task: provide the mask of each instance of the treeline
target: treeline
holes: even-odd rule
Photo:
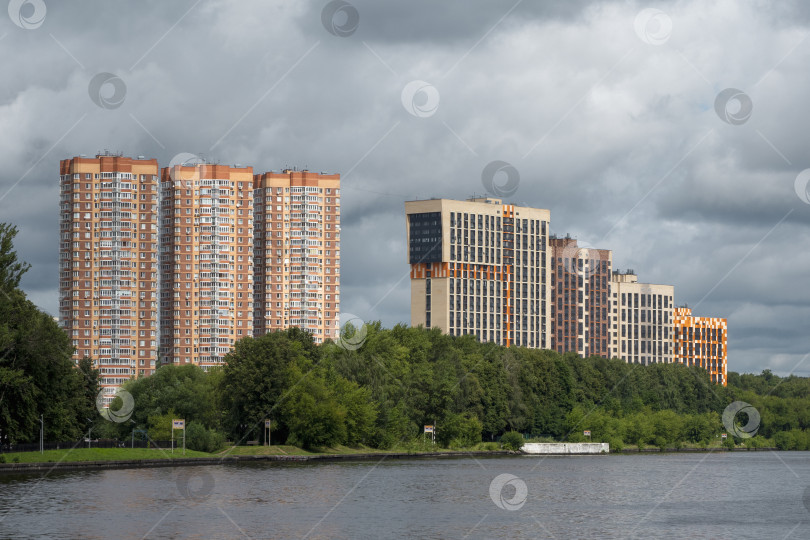
[[[13,239],[17,232],[16,228],[0,222],[0,445],[15,442],[39,441],[40,425],[44,425],[44,439],[53,441],[74,440],[81,436],[98,416],[95,406],[95,400],[98,389],[98,374],[89,359],[84,359],[77,368],[71,358],[73,351],[70,338],[49,315],[36,308],[19,288],[20,279],[30,266],[18,260],[13,247]]]
[[[668,449],[686,444],[705,447],[719,440],[720,434],[727,431],[720,418],[727,404],[738,400],[750,402],[762,414],[757,437],[735,439],[730,432],[727,445],[776,446],[787,449],[808,449],[807,429],[810,422],[810,379],[796,377],[780,378],[766,371],[761,376],[730,374],[728,389],[713,384],[703,369],[675,364],[642,366],[596,357],[584,359],[575,355],[478,343],[472,336],[454,337],[434,331],[400,325],[388,330],[375,322],[367,326],[365,342],[356,350],[347,350],[331,342],[316,346],[309,334],[295,328],[237,342],[224,367],[207,373],[194,366],[162,366],[154,376],[129,382],[124,388],[134,396],[133,421],[149,428],[153,438],[167,438],[169,417],[185,418],[204,441],[197,449],[213,448],[223,440],[264,442],[264,419],[272,421],[271,442],[293,444],[309,448],[343,444],[387,448],[407,446],[424,441],[423,425],[436,425],[436,442],[445,447],[471,447],[481,442],[494,441],[507,432],[516,431],[536,440],[586,441],[583,431],[590,430],[590,440],[609,442],[613,448],[653,445]],[[746,415],[740,413],[739,426],[747,423]],[[123,436],[131,426],[120,426]]]

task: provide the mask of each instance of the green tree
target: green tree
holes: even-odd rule
[[[333,446],[345,442],[347,437],[346,424],[346,410],[329,390],[324,380],[316,372],[306,376],[296,365],[289,367],[288,378],[290,389],[281,407],[283,414],[283,421],[289,429],[288,444],[298,445],[308,449]]]
[[[320,360],[320,351],[315,346],[311,335],[297,328],[291,328],[284,331],[271,332],[257,338],[245,338],[238,341],[232,351],[226,355],[220,389],[223,413],[223,427],[236,442],[244,440],[253,433],[260,434],[266,418],[274,421],[274,434],[286,439],[288,426],[282,421],[279,407],[285,397],[290,364],[297,363],[303,377]]]
[[[74,439],[82,433],[86,422],[85,415],[92,410],[95,398],[88,395],[92,390],[94,381],[85,379],[86,371],[76,368],[72,359],[73,347],[67,334],[61,330],[51,316],[38,309],[18,287],[22,276],[30,265],[19,261],[12,245],[17,229],[7,224],[0,224],[0,438],[5,442],[22,442],[36,440],[39,434],[39,418],[44,418],[46,440],[61,441]]]
[[[18,257],[13,245],[13,241],[18,232],[17,228],[7,223],[0,223],[0,290],[9,293],[18,289],[20,281],[24,273],[30,268],[29,264],[18,260]]]
[[[149,417],[162,415],[172,410],[176,416],[189,422],[197,422],[208,428],[219,429],[222,418],[219,393],[220,392],[218,370],[208,374],[196,365],[168,365],[158,368],[152,376],[131,380],[122,387],[131,394],[134,402],[131,419],[139,426],[147,426]],[[122,433],[128,433],[132,426],[123,422],[120,426]]]
[[[170,410],[164,414],[156,414],[148,417],[148,436],[153,441],[167,441],[173,439],[172,420],[178,418],[174,411]]]

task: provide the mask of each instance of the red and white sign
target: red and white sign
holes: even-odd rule
[[[589,430],[584,430],[583,435],[589,437],[591,436],[591,431]]]
[[[427,433],[433,433],[434,431],[434,426],[432,425],[425,425],[424,428],[424,432]]]

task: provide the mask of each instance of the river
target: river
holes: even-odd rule
[[[296,464],[271,463],[49,473],[0,477],[0,537],[103,538],[399,538],[787,538],[810,538],[810,452],[712,452],[687,454],[383,460]]]

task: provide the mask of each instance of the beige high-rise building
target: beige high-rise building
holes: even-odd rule
[[[294,326],[312,332],[315,343],[321,343],[327,339],[335,339],[339,331],[340,295],[340,174],[322,174],[306,171],[285,170],[280,173],[268,172],[254,177],[255,236],[254,245],[255,259],[254,334],[258,336],[274,330],[279,330]]]
[[[611,331],[612,357],[620,358],[629,363],[639,363],[645,365],[656,363],[671,363],[673,359],[673,302],[674,286],[639,283],[636,275],[630,270],[624,273],[614,272],[611,280],[612,312]]]
[[[206,370],[212,366],[219,366],[237,340],[252,335],[253,293],[253,168],[202,163],[193,165],[178,165],[163,169],[161,176],[161,359],[162,363],[197,364]]]
[[[551,291],[549,285],[550,259],[547,255],[550,212],[546,210],[515,206],[493,198],[473,198],[466,201],[438,199],[405,202],[407,239],[411,272],[411,325],[439,329],[452,335],[474,334],[480,341],[537,348],[550,348],[550,336],[547,331],[550,320]]]
[[[156,160],[105,154],[91,158],[75,157],[60,161],[60,323],[71,338],[75,348],[74,359],[91,356],[100,372],[100,384],[104,391],[104,403],[109,404],[119,386],[132,378],[153,373],[156,368],[158,332],[158,260],[158,165]]]

